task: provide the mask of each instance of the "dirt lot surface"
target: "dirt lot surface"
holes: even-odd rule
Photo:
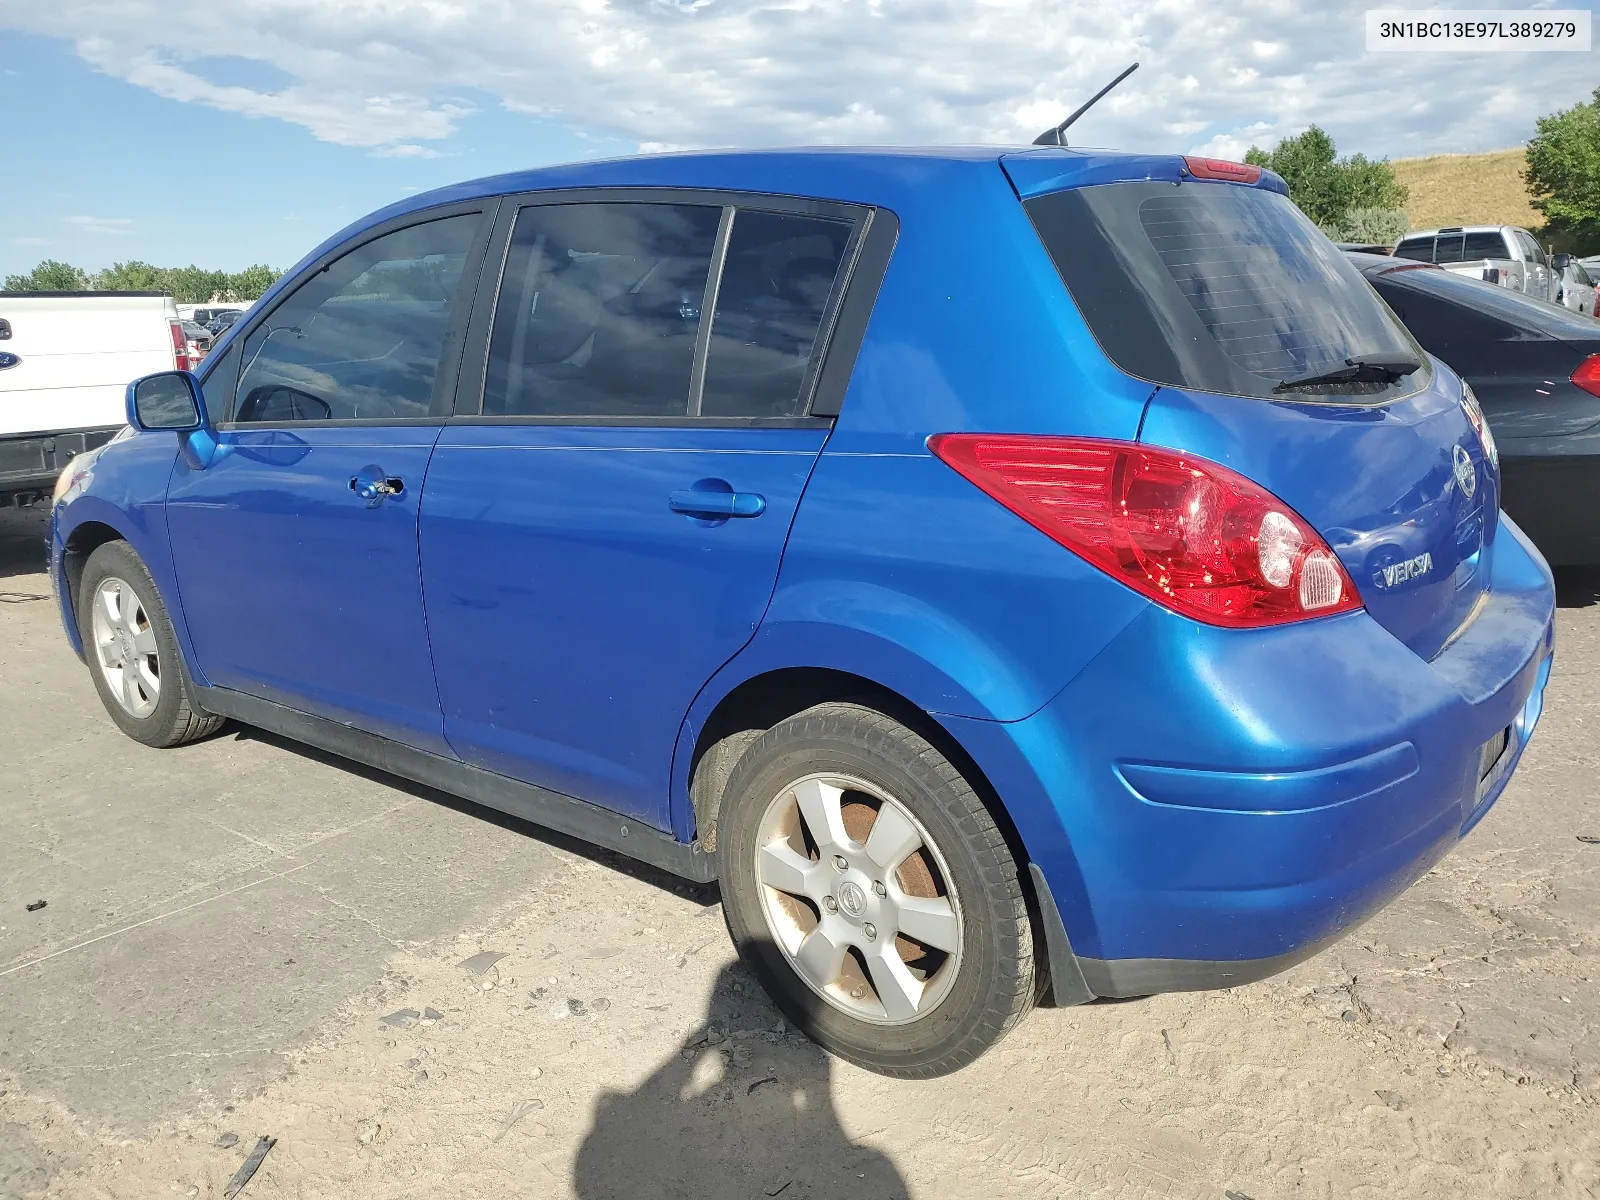
[[[0,1101],[0,1199],[218,1197],[262,1135],[278,1139],[241,1193],[245,1200],[327,1197],[1013,1197],[1600,1197],[1600,843],[1600,763],[1600,574],[1564,576],[1555,668],[1543,725],[1508,793],[1461,848],[1378,918],[1287,976],[1227,992],[1034,1012],[996,1051],[955,1077],[926,1083],[888,1081],[831,1060],[790,1030],[731,955],[714,889],[701,891],[435,794],[239,728],[181,751],[149,751],[117,733],[60,633],[39,562],[37,516],[0,515]]]

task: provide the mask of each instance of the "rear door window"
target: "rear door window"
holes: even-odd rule
[[[734,215],[718,290],[699,416],[788,417],[797,415],[810,363],[853,231],[852,222],[785,213],[740,209]]]
[[[509,249],[492,330],[483,407],[483,415],[574,417],[686,417],[703,301],[722,211],[719,206],[645,203],[583,203],[530,206],[519,211]]]
[[[1426,357],[1352,264],[1286,197],[1273,191],[1231,184],[1138,182],[1097,185],[1043,195],[1026,202],[1027,211],[1080,311],[1108,357],[1125,372],[1155,383],[1236,395],[1285,398],[1285,382],[1342,368],[1349,357],[1375,355],[1412,358],[1425,366],[1396,382],[1349,382],[1294,386],[1292,395],[1358,396],[1376,403],[1415,391],[1427,377]]]

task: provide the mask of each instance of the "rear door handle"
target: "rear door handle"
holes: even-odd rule
[[[687,515],[709,519],[750,518],[761,516],[766,507],[766,501],[760,494],[715,490],[698,487],[671,492],[668,505],[673,511]]]

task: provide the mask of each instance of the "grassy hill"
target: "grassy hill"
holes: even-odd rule
[[[1410,190],[1407,208],[1413,228],[1426,229],[1449,225],[1506,224],[1537,230],[1544,220],[1532,207],[1520,174],[1526,164],[1523,146],[1477,154],[1444,155],[1390,161],[1397,179]]]

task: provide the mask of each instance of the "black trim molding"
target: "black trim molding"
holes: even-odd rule
[[[205,712],[231,718],[318,748],[622,854],[697,883],[717,879],[717,856],[703,850],[698,842],[686,845],[655,829],[583,801],[374,735],[362,730],[229,689],[197,688],[199,707]]]

